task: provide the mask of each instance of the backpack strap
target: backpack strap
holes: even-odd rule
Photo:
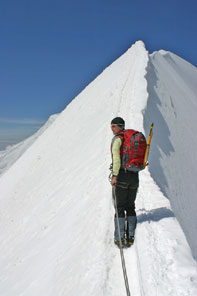
[[[117,134],[116,137],[119,137],[121,140],[121,142],[123,145],[124,135],[125,130],[123,131],[119,131],[121,132]]]

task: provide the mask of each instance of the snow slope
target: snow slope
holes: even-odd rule
[[[102,73],[77,97],[67,107],[44,132],[0,178],[1,205],[0,214],[1,219],[0,228],[0,296],[37,296],[41,295],[54,296],[77,296],[126,295],[122,273],[119,252],[113,243],[113,218],[114,212],[111,199],[111,188],[108,182],[110,155],[109,147],[112,135],[110,128],[110,122],[113,117],[119,115],[124,117],[128,127],[132,127],[143,131],[143,118],[148,98],[146,73],[149,57],[142,42],[138,42]],[[130,249],[124,250],[130,287],[133,295],[161,296],[170,295],[192,296],[197,295],[197,268],[184,234],[172,211],[169,203],[153,180],[148,169],[140,174],[140,187],[137,199],[137,208],[138,222],[135,245]]]
[[[193,66],[179,57],[169,52],[162,51],[153,53],[150,57],[146,75],[148,86],[147,88],[149,95],[147,107],[144,118],[144,127],[152,120],[155,122],[155,132],[153,140],[155,145],[152,146],[152,152],[150,156],[151,165],[150,170],[152,176],[162,191],[170,200],[173,209],[185,233],[193,253],[193,255],[197,260],[197,234],[195,225],[197,225],[197,208],[195,175],[197,177],[197,158],[196,154],[197,140],[196,133],[197,115],[197,69]]]
[[[0,151],[0,175],[8,169],[33,143],[38,137],[42,135],[42,134],[53,122],[56,118],[57,118],[58,114],[53,114],[55,115],[51,115],[47,121],[36,133],[24,140],[15,145],[8,147],[6,150]]]

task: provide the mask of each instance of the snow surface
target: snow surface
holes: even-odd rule
[[[53,122],[56,118],[57,118],[58,114],[53,114],[55,115],[51,115],[47,121],[36,133],[24,140],[15,145],[9,146],[4,150],[2,151],[0,151],[0,175],[8,169],[35,141]]]
[[[108,181],[110,158],[110,144],[112,136],[109,123],[113,117],[119,115],[125,118],[128,127],[144,131],[145,122],[149,125],[153,115],[159,120],[159,115],[150,108],[150,90],[147,84],[149,72],[149,64],[153,57],[149,57],[143,43],[139,41],[95,79],[82,93],[77,96],[57,118],[0,177],[1,206],[0,211],[0,255],[0,295],[5,296],[77,296],[126,295],[121,267],[120,254],[113,242],[113,219],[114,211],[111,198],[111,187]],[[172,210],[169,202],[151,176],[147,169],[140,174],[140,185],[136,205],[138,221],[135,243],[133,247],[124,251],[131,295],[162,296],[166,295],[193,296],[197,295],[197,265],[192,255],[184,234]],[[157,129],[155,131],[151,156],[159,149],[161,155],[155,154],[152,167],[156,167],[156,156],[159,167],[158,174],[161,176],[164,153],[156,142]],[[161,126],[166,133],[166,124]],[[172,181],[177,179],[171,174]],[[180,112],[177,106],[174,112]],[[169,144],[169,137],[166,148]]]
[[[150,56],[146,76],[148,84],[147,88],[149,95],[147,107],[144,118],[144,128],[152,119],[155,123],[155,131],[153,140],[152,151],[150,158],[151,165],[150,170],[152,176],[162,191],[170,200],[173,210],[181,225],[187,238],[194,256],[197,260],[197,233],[195,225],[197,225],[197,208],[195,175],[197,177],[197,158],[196,154],[197,140],[196,133],[197,115],[197,69],[193,66],[179,57],[169,52],[162,51],[162,56],[159,51]]]

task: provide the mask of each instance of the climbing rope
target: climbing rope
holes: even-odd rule
[[[122,266],[124,281],[125,281],[125,285],[127,296],[130,296],[131,295],[130,292],[128,280],[126,268],[125,261],[124,257],[123,248],[120,247],[120,254]],[[121,247],[121,240],[120,231],[120,227],[118,217],[117,201],[116,199],[115,186],[112,187],[113,192],[115,208],[117,223],[118,229],[119,243]]]

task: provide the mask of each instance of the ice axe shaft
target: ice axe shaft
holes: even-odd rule
[[[144,155],[144,160],[143,164],[144,168],[149,165],[148,160],[149,153],[151,140],[152,139],[153,131],[154,123],[152,123],[150,129],[149,135],[146,147],[145,156]]]

